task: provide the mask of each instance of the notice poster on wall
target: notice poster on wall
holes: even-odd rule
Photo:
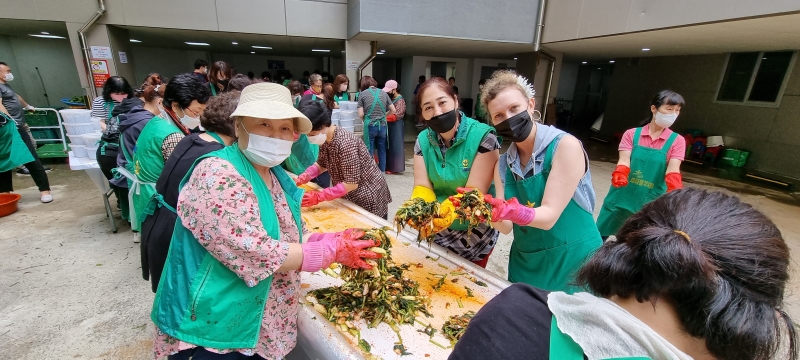
[[[112,52],[111,47],[97,46],[91,46],[91,52],[92,58],[101,59],[112,59]]]
[[[268,69],[271,70],[283,70],[285,69],[285,65],[283,60],[268,60]]]
[[[120,51],[119,50],[119,55],[120,63],[124,64],[128,63],[127,55],[126,52]]]
[[[358,68],[360,64],[360,62],[356,61],[347,61],[347,70],[358,70]]]
[[[110,74],[108,66],[108,62],[105,60],[92,60],[90,61],[94,83],[95,87],[102,87],[107,79],[110,78]]]

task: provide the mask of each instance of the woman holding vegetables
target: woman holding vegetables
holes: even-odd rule
[[[451,86],[442,78],[432,78],[421,85],[416,96],[417,112],[429,127],[418,135],[414,151],[414,190],[411,198],[420,198],[426,201],[437,201],[441,203],[439,216],[433,222],[434,242],[485,268],[500,233],[485,222],[468,231],[469,224],[456,219],[455,209],[448,197],[459,196],[458,188],[465,187],[478,190],[482,193],[488,193],[493,180],[492,174],[498,160],[500,145],[491,127],[468,117],[458,110],[458,99]]]
[[[509,259],[508,278],[510,282],[520,282],[551,291],[577,291],[570,284],[573,276],[583,263],[602,243],[592,216],[595,199],[587,156],[579,140],[558,129],[531,121],[535,106],[534,91],[526,78],[509,71],[498,71],[485,85],[481,95],[484,107],[499,136],[512,142],[507,152],[500,157],[495,183],[504,185],[498,192],[498,199],[486,194],[486,201],[493,206],[492,219],[494,227],[505,233],[514,232],[514,238]]]

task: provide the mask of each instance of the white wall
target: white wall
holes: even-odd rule
[[[414,96],[414,90],[418,83],[418,74],[413,73],[413,68],[414,62],[413,57],[402,58],[401,71],[400,92],[406,99],[407,106],[406,115],[416,115],[416,110],[413,100]]]
[[[463,92],[465,93],[460,95],[463,97],[470,97],[477,100],[476,96],[479,90],[479,86],[478,84],[481,79],[481,71],[483,66],[490,67],[498,67],[499,64],[504,63],[509,67],[514,69],[517,65],[517,61],[512,59],[508,60],[502,59],[474,59],[474,64],[472,74],[472,81],[468,86],[469,92]]]
[[[52,107],[60,107],[65,106],[59,99],[84,95],[74,63],[69,40],[61,39],[41,39],[30,37],[0,36],[0,60],[9,64],[15,77],[14,81],[9,84],[30,104],[37,107],[46,107],[47,103],[39,76],[36,70],[37,66],[40,73]]]

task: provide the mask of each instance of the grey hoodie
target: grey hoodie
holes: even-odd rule
[[[119,115],[120,149],[117,158],[117,163],[118,167],[124,167],[128,162],[125,156],[125,152],[133,156],[135,146],[139,136],[146,125],[155,115],[141,106],[135,106],[129,113]],[[127,180],[125,177],[111,179],[110,182],[114,185],[124,187],[128,187]]]

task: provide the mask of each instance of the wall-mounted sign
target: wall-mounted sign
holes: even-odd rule
[[[360,63],[359,61],[347,61],[347,70],[358,70]]]
[[[111,47],[97,46],[91,46],[91,52],[92,58],[101,59],[112,59],[112,52]]]
[[[268,60],[268,69],[273,70],[284,70],[285,68],[284,61],[282,60]]]
[[[121,51],[118,52],[119,55],[120,63],[125,64],[129,63],[128,62],[127,55],[125,52]]]
[[[105,60],[92,60],[90,61],[94,83],[95,87],[102,87],[107,79],[110,78],[110,74],[108,66],[108,62]]]

